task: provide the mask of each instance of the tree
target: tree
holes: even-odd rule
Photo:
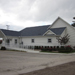
[[[72,18],[75,19],[75,17]]]
[[[72,26],[75,27],[75,23],[73,23]]]
[[[57,38],[58,42],[62,45],[64,45],[68,43],[70,38],[69,39],[70,36],[68,34],[63,37],[59,37]]]
[[[75,27],[75,22],[74,20],[72,26]],[[75,17],[72,18],[75,19]]]

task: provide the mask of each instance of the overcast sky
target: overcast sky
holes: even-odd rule
[[[10,25],[9,29],[14,30],[20,30],[26,27],[38,26],[52,24],[58,16],[59,16],[65,20],[69,23],[71,24],[73,20],[73,18],[75,15],[75,0],[0,0],[0,28],[2,28],[6,29],[6,25]]]

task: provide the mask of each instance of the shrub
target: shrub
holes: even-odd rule
[[[34,46],[34,49],[40,49],[42,47],[40,46]]]
[[[71,46],[66,46],[66,52],[72,52],[73,50]]]
[[[34,49],[36,49],[36,46],[34,46]]]
[[[74,51],[75,50],[75,46],[73,46]]]
[[[44,52],[51,52],[52,50],[52,45],[51,47],[47,46],[43,47],[41,47],[41,51]]]
[[[57,49],[59,49],[59,46],[57,46]]]
[[[40,47],[42,46],[38,46],[38,49],[42,48]]]
[[[45,48],[41,48],[42,53],[43,52],[46,52],[46,49]]]
[[[53,51],[53,47],[52,46],[50,47],[51,51]]]
[[[54,46],[53,49],[53,51],[56,51],[56,46]]]
[[[64,53],[65,51],[65,47],[63,46],[61,46],[58,51]]]
[[[2,46],[1,49],[2,50],[6,50],[6,47]]]
[[[49,47],[49,52],[53,51],[52,50],[52,47]]]
[[[73,51],[71,50],[73,50],[71,46],[61,46],[58,51],[62,53],[69,53]]]
[[[59,51],[59,46],[57,46],[56,49],[56,51]]]

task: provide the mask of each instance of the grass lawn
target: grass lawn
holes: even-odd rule
[[[63,52],[58,52],[58,51],[41,51],[41,52],[45,52],[45,53],[63,53]],[[69,53],[75,53],[75,50],[73,50],[72,52]],[[65,52],[64,52],[65,53]]]

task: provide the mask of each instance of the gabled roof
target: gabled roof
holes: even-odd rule
[[[31,27],[26,28],[20,31],[22,37],[23,36],[42,36],[47,30],[47,28],[51,25],[47,25],[43,26]]]
[[[51,28],[54,24],[55,22],[56,24],[57,20],[59,20],[59,19],[63,21],[68,24],[70,23],[68,23],[60,17],[59,17],[56,19],[55,20],[52,24],[52,25],[47,28]]]
[[[50,30],[53,32],[57,35],[61,35],[66,28],[67,27],[62,27],[58,28],[51,28]]]
[[[21,34],[17,31],[7,30],[5,29],[0,29],[6,36],[19,36]]]
[[[51,28],[47,30],[47,28],[51,25],[47,25],[43,26],[31,27],[26,28],[20,31],[15,31],[3,29],[0,29],[4,34],[4,35],[9,36],[41,36],[46,32],[49,30],[50,30],[57,35],[61,35],[62,33],[66,28],[67,27],[55,28]]]

